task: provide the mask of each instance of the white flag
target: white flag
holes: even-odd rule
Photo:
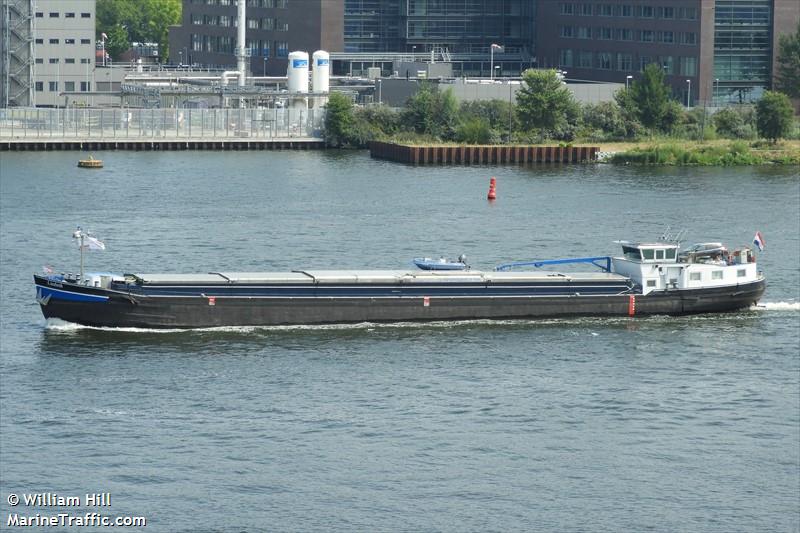
[[[84,245],[90,250],[105,250],[105,244],[101,241],[94,237],[86,236],[84,239]]]

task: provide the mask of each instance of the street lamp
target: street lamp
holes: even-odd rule
[[[687,103],[686,105],[687,109],[691,107],[690,106],[691,100],[690,102],[691,94],[691,81],[692,80],[688,79],[686,81],[688,86],[687,93]]]
[[[495,78],[499,78],[500,76],[500,72],[501,66],[499,65],[495,66],[494,65],[495,76],[494,74],[493,79]]]
[[[629,84],[633,77],[632,75],[627,75],[626,78],[626,91],[629,87]]]
[[[493,43],[490,46],[490,79],[493,79],[494,75],[494,70],[493,59],[495,48],[502,53],[504,49],[503,46]]]
[[[378,97],[378,104],[381,105],[382,103],[382,90],[381,92],[382,86],[382,81],[381,79],[377,79]]]
[[[183,51],[181,50],[179,50],[179,65],[180,67],[183,63]]]
[[[263,59],[263,76],[266,77],[267,58],[267,56],[264,56]]]

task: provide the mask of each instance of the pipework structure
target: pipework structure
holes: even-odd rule
[[[35,105],[34,96],[34,33],[33,0],[0,0],[0,9],[2,13],[2,33],[0,43],[0,107],[19,107]]]

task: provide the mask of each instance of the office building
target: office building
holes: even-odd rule
[[[690,105],[702,102],[719,105],[757,100],[772,83],[778,35],[796,30],[800,14],[800,2],[793,0],[595,0],[591,1],[540,1],[537,16],[537,41],[536,54],[539,66],[559,68],[567,72],[569,78],[625,83],[636,78],[648,63],[657,63],[662,67],[674,94]]]
[[[344,5],[342,0],[246,0],[246,48],[250,56],[249,67],[251,75],[286,76],[288,53],[297,50],[311,52],[316,50],[343,51],[343,38]],[[175,64],[196,64],[226,68],[236,68],[236,51],[237,5],[235,0],[183,0],[182,25],[169,28],[170,61]]]

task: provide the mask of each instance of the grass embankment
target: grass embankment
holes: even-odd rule
[[[800,141],[793,140],[773,144],[762,141],[750,143],[739,141],[687,142],[683,145],[673,141],[658,142],[641,145],[628,143],[601,145],[601,151],[614,152],[608,157],[607,162],[618,164],[659,165],[676,166],[722,166],[776,164],[800,165]]]

